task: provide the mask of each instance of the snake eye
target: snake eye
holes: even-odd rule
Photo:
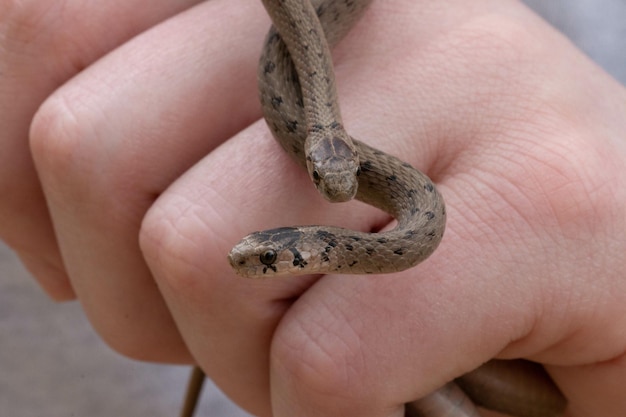
[[[276,260],[277,258],[277,254],[275,250],[267,250],[260,254],[260,262],[265,265],[269,266],[273,264]]]
[[[359,167],[357,167],[356,174],[357,178],[359,175],[360,177],[361,171],[360,165]]]
[[[312,174],[313,175],[313,179],[317,182],[320,180],[320,176],[318,171],[316,170],[314,170]]]

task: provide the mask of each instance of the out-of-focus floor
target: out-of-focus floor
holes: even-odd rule
[[[51,417],[174,416],[178,415],[189,368],[135,362],[120,356],[105,346],[91,328],[78,303],[55,304],[46,298],[7,247],[0,243],[0,414],[5,417],[26,417],[34,416]],[[582,49],[622,83],[626,85],[626,0],[526,0],[526,2],[567,35]],[[197,415],[213,417],[243,417],[248,415],[226,400],[210,382],[205,388]]]

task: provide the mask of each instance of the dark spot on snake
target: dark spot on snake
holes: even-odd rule
[[[369,255],[371,256],[375,251],[374,249],[370,247],[371,248],[366,248],[366,252],[368,256]]]
[[[412,198],[417,192],[417,190],[413,189],[409,189],[407,192],[407,196],[410,198]]]
[[[349,238],[357,242],[361,240],[361,237],[355,236],[349,236]]]
[[[323,125],[319,124],[313,124],[309,130],[311,132],[318,132],[323,130],[324,129]]]
[[[415,207],[412,207],[410,211],[411,211],[411,215],[414,215],[418,213],[419,212],[419,208]]]
[[[386,178],[388,181],[393,182],[397,181],[397,176],[395,175],[391,175]]]
[[[402,164],[401,165],[406,168],[413,168],[410,164],[406,162],[402,162]]]
[[[415,233],[415,231],[411,230],[409,230],[405,232],[404,238],[407,239],[412,239],[414,237]]]
[[[436,237],[436,232],[434,230],[430,231],[430,232],[425,235],[428,236],[432,238]]]
[[[348,244],[347,244],[344,246],[347,251],[353,251],[354,247],[352,245]]]
[[[269,265],[263,268],[263,272],[264,274],[267,273],[268,269],[270,269],[275,272],[277,272],[277,268],[273,265]]]
[[[275,70],[276,66],[274,62],[269,60],[265,63],[264,68],[264,73],[266,74],[270,74]]]
[[[317,7],[316,12],[319,18],[321,16],[325,13],[326,10],[326,7],[323,6],[325,5],[321,5]]]
[[[288,249],[292,252],[293,256],[294,254],[293,266],[298,266],[302,268],[304,268],[307,264],[307,263],[303,258],[301,254],[297,249],[292,247]]]
[[[367,160],[366,160],[362,162],[361,163],[360,165],[362,172],[367,172],[372,171],[373,166],[371,161]]]
[[[400,256],[404,254],[404,252],[402,248],[401,248],[394,250],[394,252],[393,253]]]
[[[428,183],[424,185],[424,189],[429,192],[433,192],[434,191],[434,187],[433,184],[429,183]]]
[[[290,133],[294,133],[297,129],[298,125],[298,121],[297,120],[293,120],[291,121],[287,121],[286,124],[287,129]]]
[[[385,155],[382,151],[374,149],[373,152],[373,154],[379,156],[383,156]]]
[[[304,105],[302,97],[299,97],[296,101],[296,105],[301,108],[304,108]]]
[[[347,265],[350,267],[352,267],[358,263],[358,262],[359,261],[355,260],[351,262]]]
[[[385,244],[389,241],[385,238],[379,238],[378,237],[377,242],[381,244]]]
[[[323,262],[330,262],[330,259],[328,255],[326,254],[328,253],[322,252],[324,253],[320,253],[322,254],[320,255]]]
[[[280,96],[272,96],[271,101],[272,106],[275,108],[279,107],[282,103],[283,105],[283,98]]]
[[[435,215],[432,211],[428,211],[423,214],[427,217],[428,220],[432,220],[435,216]]]
[[[314,181],[317,183],[320,181],[320,175],[318,171],[316,170],[314,170],[312,174],[313,176]]]
[[[315,233],[316,237],[321,240],[327,243],[334,241],[336,246],[336,237],[333,233],[323,230],[317,230]]]
[[[337,129],[342,127],[342,126],[339,122],[335,121],[331,122],[328,127],[332,129]]]

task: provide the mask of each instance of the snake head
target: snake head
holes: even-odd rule
[[[308,141],[312,142],[306,147],[310,150],[307,155],[307,168],[311,178],[319,192],[330,202],[343,202],[348,201],[355,197],[358,187],[358,177],[360,173],[360,168],[358,155],[350,137],[346,135],[338,135],[334,134],[316,138],[309,136]]]
[[[238,244],[233,247],[228,256],[229,263],[235,272],[240,276],[252,278],[287,275],[301,275],[307,263],[310,253],[296,249],[296,244],[302,240],[303,234],[299,227],[283,227],[254,233],[243,238]]]

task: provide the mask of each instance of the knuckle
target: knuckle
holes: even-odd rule
[[[35,115],[30,128],[30,141],[31,149],[39,170],[47,174],[61,172],[67,173],[79,159],[77,153],[84,149],[80,142],[85,138],[85,125],[79,121],[71,104],[65,100],[63,95],[55,95],[44,103]]]
[[[149,209],[140,226],[139,243],[143,254],[151,269],[158,280],[163,280],[169,289],[175,292],[195,292],[197,280],[211,273],[206,268],[207,253],[223,254],[223,250],[209,247],[215,244],[214,239],[203,239],[198,237],[213,235],[208,231],[204,231],[207,227],[199,217],[193,214],[192,205],[185,197],[168,195],[158,201]],[[214,281],[203,279],[203,285],[209,285]]]

